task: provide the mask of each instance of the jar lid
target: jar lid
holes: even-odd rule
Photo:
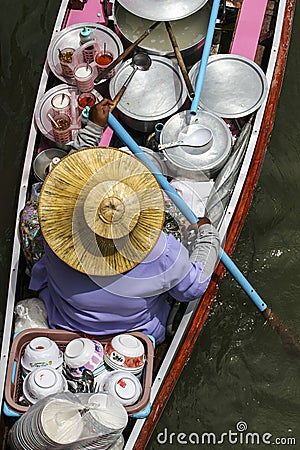
[[[84,37],[88,37],[92,34],[92,30],[89,28],[85,26],[84,26],[80,32],[80,36]]]
[[[89,114],[90,108],[91,107],[87,106],[82,110],[82,117],[83,117],[87,119],[89,118]]]

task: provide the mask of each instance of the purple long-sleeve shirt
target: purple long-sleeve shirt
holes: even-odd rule
[[[45,256],[33,266],[31,277],[30,289],[38,291],[41,299],[45,302],[48,312],[48,320],[51,328],[62,328],[74,331],[82,331],[90,334],[101,335],[136,330],[153,335],[158,343],[162,342],[165,337],[165,329],[170,307],[168,300],[168,293],[174,298],[181,301],[190,301],[200,297],[205,291],[209,282],[209,276],[203,276],[203,261],[192,262],[185,247],[172,236],[161,233],[159,240],[147,257],[139,264],[127,273],[111,277],[91,277],[75,270],[67,265],[54,254],[45,243]],[[204,225],[200,228],[203,236],[211,234],[212,225]],[[215,240],[213,260],[218,250],[217,238]]]

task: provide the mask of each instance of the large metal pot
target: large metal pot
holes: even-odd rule
[[[211,8],[208,2],[204,7],[190,16],[179,20],[170,21],[179,47],[186,65],[190,66],[200,59],[206,35]],[[116,1],[114,7],[114,22],[115,30],[123,42],[125,47],[129,45],[133,42],[146,30],[153,24],[153,20],[148,20],[131,13]],[[149,36],[140,43],[139,47],[152,54],[169,57],[175,57],[172,45],[163,21],[158,27],[153,30]]]
[[[183,107],[184,103],[187,98],[187,90],[184,81],[177,63],[169,59],[154,55],[153,54],[151,67],[146,71],[137,71],[128,86],[123,96],[117,106],[123,121],[132,129],[143,132],[153,132],[156,123],[168,118],[179,111]],[[111,80],[109,85],[110,97],[114,98],[132,71],[131,59],[124,62],[122,66]]]
[[[182,111],[173,116],[166,122],[160,135],[160,140],[162,144],[177,141],[179,137],[180,133],[188,134],[193,132],[196,127],[202,127],[211,130],[212,136],[211,144],[203,149],[202,148],[183,146],[178,146],[162,150],[165,157],[165,163],[174,177],[189,179],[199,181],[205,181],[209,178],[213,178],[223,166],[229,156],[232,144],[232,137],[228,127],[224,120],[214,114],[204,111],[198,111],[195,116],[191,116],[189,111]]]

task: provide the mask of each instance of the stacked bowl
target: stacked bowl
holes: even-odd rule
[[[134,336],[129,334],[119,334],[111,339],[105,346],[104,356],[104,360],[109,367],[115,370],[120,370],[136,375],[141,374],[145,364],[145,350],[142,342]]]
[[[29,342],[26,347],[23,355],[21,361],[22,372],[24,376],[28,375],[31,371],[37,368],[44,367],[50,367],[61,371],[63,362],[63,354],[55,342],[47,337],[36,337]]]
[[[66,373],[76,379],[82,378],[84,370],[92,371],[95,378],[105,370],[104,359],[104,350],[102,345],[100,342],[86,338],[78,338],[69,342],[65,350],[64,359]]]

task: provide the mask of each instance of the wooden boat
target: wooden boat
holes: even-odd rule
[[[252,123],[249,133],[244,158],[218,227],[224,242],[223,246],[228,255],[232,254],[248,210],[271,134],[285,68],[295,6],[295,0],[259,0],[258,2],[245,0],[227,0],[224,4],[223,11],[224,15],[216,25],[215,34],[218,38],[211,48],[211,52],[217,54],[236,54],[249,57],[248,51],[254,52],[255,63],[262,68],[267,80],[267,94],[265,99],[257,110],[252,115]],[[206,319],[217,291],[218,285],[225,272],[223,264],[219,262],[205,295],[198,301],[191,304],[183,311],[178,322],[175,334],[157,349],[157,360],[154,379],[151,389],[151,411],[147,417],[133,420],[124,434],[126,438],[126,449],[144,449],[191,352]],[[18,232],[18,219],[28,197],[33,180],[32,173],[32,163],[37,153],[43,144],[43,135],[37,127],[33,116],[29,137],[20,190],[12,258],[0,363],[0,403],[2,404],[4,391],[5,377],[12,339],[13,323],[13,312],[16,299],[20,299],[28,281],[24,275],[25,266],[20,256],[20,246]],[[57,18],[52,38],[59,32],[71,24],[98,21],[112,28],[111,24],[106,15],[107,2],[100,3],[100,9],[97,0],[88,0],[84,2],[80,0],[63,0]],[[44,94],[57,82],[46,61],[42,74],[36,101],[36,106]],[[255,25],[247,27],[246,18],[251,12],[255,8]],[[2,415],[2,426],[6,432],[13,420]],[[249,114],[242,118],[242,124],[249,118]],[[144,135],[144,142],[149,142],[149,136]],[[94,13],[101,9],[100,18]],[[239,128],[235,133],[239,136]]]

